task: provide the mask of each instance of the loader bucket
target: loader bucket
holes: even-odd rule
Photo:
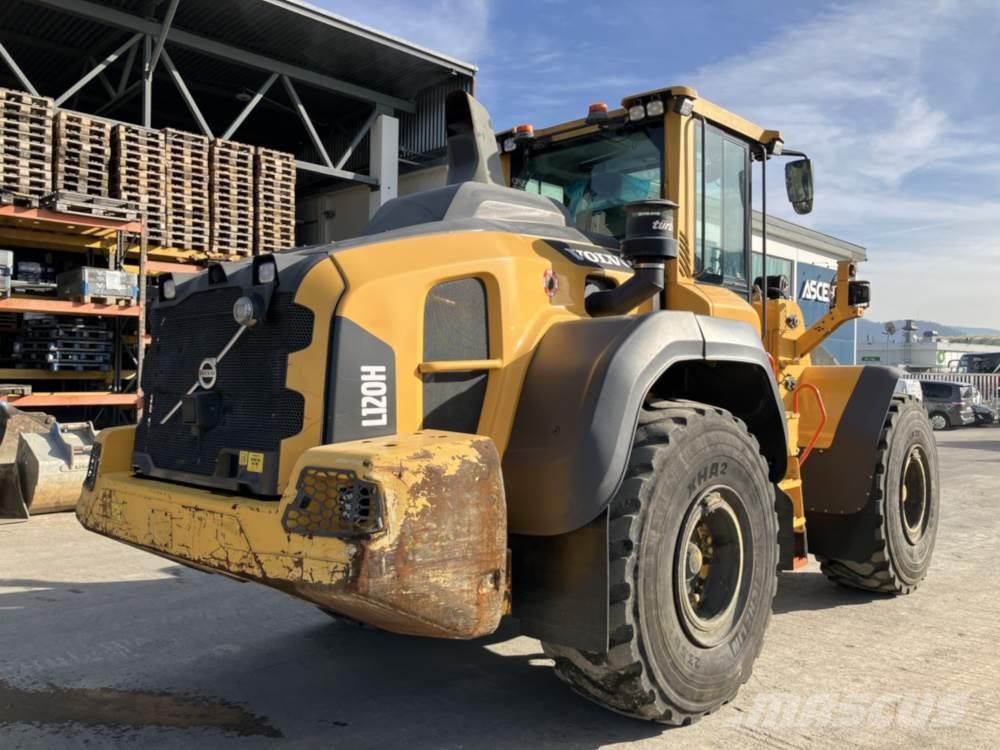
[[[19,477],[16,464],[12,463],[0,464],[0,524],[13,523],[28,520],[29,514],[21,492]]]
[[[21,433],[43,433],[48,431],[55,422],[54,418],[48,415],[23,412],[4,401],[0,401],[0,523],[14,522],[28,520],[29,514],[22,492],[16,459]]]
[[[96,438],[92,425],[88,422],[62,424],[53,423],[47,433],[21,433],[16,462],[24,503],[32,514],[70,510],[74,509],[80,496],[89,461],[90,453]]]

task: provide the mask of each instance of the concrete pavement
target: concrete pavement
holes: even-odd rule
[[[941,434],[943,509],[932,575],[914,595],[893,600],[829,585],[815,566],[782,577],[765,648],[751,679],[731,705],[691,727],[673,730],[620,717],[575,697],[552,673],[537,641],[518,636],[513,624],[481,642],[446,642],[393,636],[333,621],[313,607],[271,590],[193,571],[81,530],[71,514],[38,517],[25,524],[0,526],[0,748],[224,748],[228,747],[471,748],[864,747],[996,747],[1000,730],[1000,429],[968,429]]]

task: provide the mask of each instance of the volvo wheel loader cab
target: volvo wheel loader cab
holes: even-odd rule
[[[467,639],[489,634],[507,613],[543,642],[561,677],[586,697],[631,716],[678,724],[710,713],[735,695],[761,649],[779,568],[794,568],[812,551],[839,583],[898,594],[911,590],[927,572],[937,521],[938,480],[935,447],[920,405],[893,395],[897,373],[881,368],[811,367],[808,353],[840,323],[861,314],[869,291],[846,263],[839,268],[831,313],[808,330],[780,278],[753,279],[749,250],[751,165],[782,153],[781,134],[759,128],[679,87],[628,98],[623,108],[535,134],[525,127],[500,136],[502,159],[486,112],[466,93],[448,98],[449,185],[386,203],[358,239],[214,266],[199,275],[164,277],[149,314],[152,338],[143,381],[144,407],[139,426],[104,430],[94,451],[77,516],[86,527],[191,566],[279,588],[333,613],[400,633]],[[801,211],[812,205],[811,168],[801,159],[788,172],[789,195]]]

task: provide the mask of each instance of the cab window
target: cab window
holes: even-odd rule
[[[749,238],[748,209],[750,189],[750,170],[749,149],[747,144],[706,123],[698,121],[695,126],[694,158],[695,170],[695,266],[696,278],[699,282],[724,285],[744,294],[748,291]]]

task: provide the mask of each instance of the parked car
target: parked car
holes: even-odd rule
[[[986,404],[978,403],[972,406],[975,418],[975,422],[976,426],[991,425],[997,423],[997,411],[992,407]]]
[[[976,420],[973,405],[978,399],[978,392],[974,387],[964,383],[941,381],[921,381],[925,409],[927,410],[933,429],[942,430],[975,424]]]
[[[919,381],[905,378],[901,378],[896,382],[895,392],[901,394],[909,395],[919,401],[923,401],[923,392]]]

